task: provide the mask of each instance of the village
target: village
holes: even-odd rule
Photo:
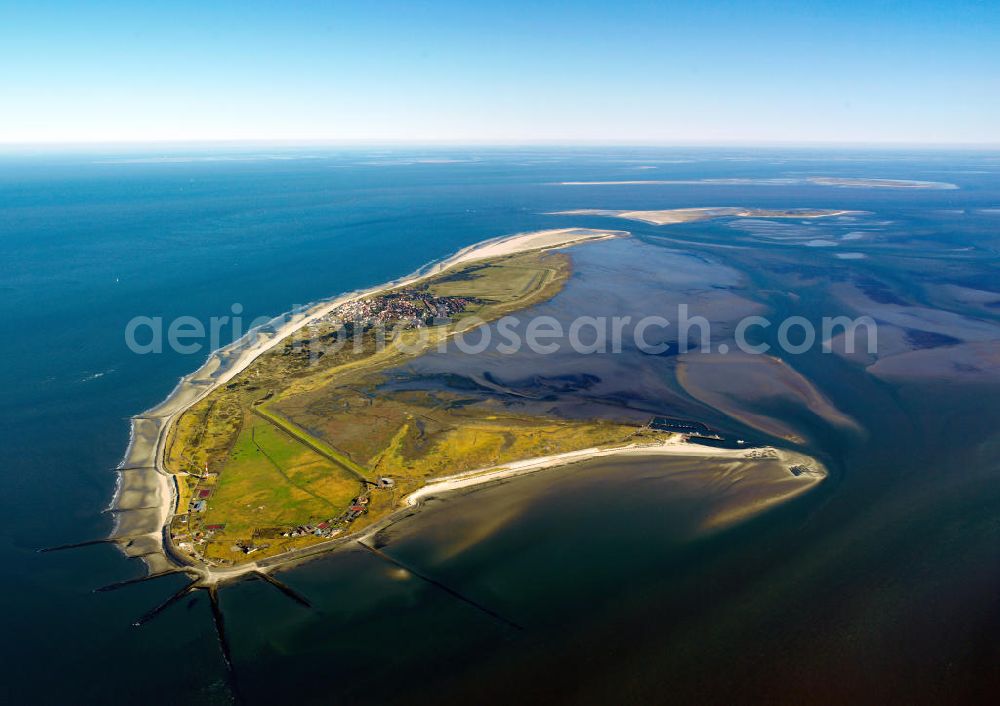
[[[356,332],[364,332],[376,327],[392,326],[408,329],[445,324],[451,321],[452,317],[463,312],[469,305],[483,303],[475,297],[435,296],[425,291],[406,289],[373,297],[346,302],[305,327],[306,336],[298,340],[290,338],[284,344],[281,355],[291,357],[299,365],[320,359],[328,352],[328,346],[335,341],[343,342],[353,337]],[[239,384],[231,383],[227,389],[235,389]],[[258,402],[265,401],[274,393],[270,393]],[[326,343],[317,348],[316,342]],[[244,381],[244,386],[248,386],[250,381]]]
[[[326,316],[330,322],[338,321],[362,327],[378,324],[395,323],[416,327],[440,323],[465,310],[471,304],[479,302],[473,297],[435,296],[425,291],[406,289],[369,298],[347,302]]]

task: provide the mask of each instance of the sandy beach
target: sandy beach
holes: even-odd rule
[[[767,461],[780,466],[776,479],[783,483],[781,490],[742,505],[737,509],[715,519],[715,526],[719,527],[744,519],[805,492],[824,480],[829,472],[818,460],[800,453],[774,447],[728,448],[713,447],[689,442],[687,435],[673,435],[661,443],[634,444],[609,448],[590,448],[469,471],[439,478],[408,495],[404,500],[405,506],[416,507],[429,498],[549,469],[589,460],[610,457],[647,457],[666,456],[737,462]]]
[[[460,251],[442,263],[442,269],[466,262],[504,256],[534,250],[564,247],[586,242],[628,236],[628,231],[610,231],[581,228],[565,228],[515,234],[511,236],[490,240]]]

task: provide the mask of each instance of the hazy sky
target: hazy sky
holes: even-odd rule
[[[871,141],[1000,143],[1000,0],[914,0],[615,2],[478,1],[444,2],[266,2],[254,0],[189,2],[0,0],[0,142],[234,139],[502,142],[648,142]]]

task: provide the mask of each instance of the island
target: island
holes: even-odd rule
[[[722,218],[805,219],[812,219],[847,215],[861,213],[856,211],[824,209],[770,209],[735,207],[701,207],[690,208],[647,210],[580,209],[556,212],[550,215],[592,215],[613,217],[656,225],[664,225],[704,221]]]
[[[153,574],[183,570],[204,586],[296,562],[370,536],[429,498],[550,468],[602,457],[671,456],[719,462],[719,474],[733,474],[735,467],[757,475],[768,491],[745,499],[710,520],[720,528],[803,493],[827,477],[821,461],[788,448],[692,444],[698,437],[719,440],[696,423],[666,423],[653,417],[640,421],[597,415],[570,416],[540,412],[488,375],[449,380],[406,372],[401,365],[445,348],[457,336],[553,299],[573,276],[572,248],[630,235],[624,231],[564,228],[505,236],[473,246],[400,280],[365,291],[351,293],[282,316],[213,354],[201,369],[184,378],[166,401],[132,420],[132,436],[113,504],[120,517],[112,537],[127,554],[144,558]]]

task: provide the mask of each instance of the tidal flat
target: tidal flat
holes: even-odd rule
[[[628,697],[651,701],[668,692],[680,699],[745,693],[823,693],[832,701],[847,699],[859,688],[879,698],[901,694],[926,702],[925,690],[976,699],[990,684],[988,617],[997,576],[989,559],[998,548],[995,529],[997,420],[997,376],[986,360],[970,360],[967,367],[910,366],[891,378],[881,373],[885,363],[916,355],[951,360],[951,339],[931,336],[942,322],[976,348],[1000,338],[997,316],[988,306],[996,292],[986,254],[936,230],[919,216],[893,211],[893,224],[876,211],[825,220],[819,234],[835,243],[864,228],[866,259],[848,261],[804,247],[817,234],[814,222],[794,223],[779,241],[762,229],[744,230],[722,223],[637,228],[634,240],[593,244],[574,253],[574,275],[559,294],[529,311],[568,323],[584,302],[595,315],[665,313],[684,302],[713,322],[712,345],[730,342],[734,323],[745,312],[777,317],[870,313],[892,336],[903,310],[914,325],[878,356],[846,355],[838,346],[778,357],[747,372],[745,358],[710,363],[704,383],[732,395],[726,403],[689,394],[675,373],[682,362],[676,329],[663,331],[664,355],[627,348],[619,355],[461,353],[430,353],[395,370],[384,383],[390,391],[419,387],[456,391],[476,403],[501,399],[519,409],[639,420],[651,414],[703,421],[729,438],[798,446],[825,460],[832,475],[816,489],[749,521],[705,532],[706,518],[742,502],[738,495],[748,477],[660,459],[628,463],[602,459],[443,497],[377,536],[381,552],[450,587],[490,612],[453,601],[415,574],[353,551],[288,573],[307,590],[348,574],[340,596],[361,601],[350,617],[378,637],[397,633],[382,616],[415,604],[432,611],[406,623],[439,633],[433,658],[405,649],[403,680],[421,682],[404,700],[422,703],[515,698],[528,684],[532,697],[592,704]],[[966,654],[962,680],[932,667],[918,676],[915,665],[936,664],[941,650]],[[837,293],[852,282],[885,308],[848,307]],[[322,653],[360,665],[378,652],[348,657],[355,644],[334,641]],[[867,665],[863,675],[850,667],[858,631],[864,625]],[[758,413],[781,422],[780,428],[750,423]],[[756,340],[778,346],[772,328]],[[434,669],[445,654],[454,670]],[[278,632],[295,643],[303,632]],[[946,636],[935,626],[951,620]]]

